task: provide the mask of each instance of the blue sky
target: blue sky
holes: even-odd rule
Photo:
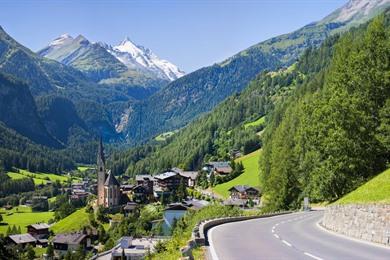
[[[150,48],[160,57],[171,61],[187,72],[218,62],[254,44],[280,34],[287,33],[311,22],[319,20],[347,2],[346,0],[217,0],[179,0],[129,1],[109,0],[57,1],[53,0],[17,1],[2,0],[0,4],[0,25],[16,40],[35,51],[43,47],[49,42],[61,34],[68,33],[74,36],[82,34],[92,41],[101,41],[111,44],[116,44],[128,35],[136,43]]]

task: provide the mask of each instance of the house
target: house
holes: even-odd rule
[[[136,212],[137,210],[137,208],[138,204],[134,202],[128,202],[123,208],[123,210],[125,214],[126,218],[129,214],[132,214]]]
[[[139,186],[143,186],[145,189],[145,194],[148,201],[152,201],[153,200],[154,182],[154,178],[150,175],[136,175],[136,184]]]
[[[257,200],[259,197],[260,193],[258,189],[245,185],[236,185],[229,189],[231,199],[248,199]]]
[[[171,169],[172,173],[173,172],[179,173],[178,174],[187,180],[186,186],[192,188],[194,188],[196,183],[196,179],[198,175],[198,172],[194,171],[185,171],[179,168],[176,167]]]
[[[182,176],[178,173],[177,172],[169,171],[170,172],[165,172],[155,176],[154,179],[154,187],[161,191],[172,191],[176,190],[182,181],[184,181],[186,185],[188,179]]]
[[[132,198],[134,202],[139,203],[144,203],[148,201],[148,193],[147,188],[141,185],[138,185],[133,188],[133,196]]]
[[[144,238],[122,237],[118,242],[116,246],[110,250],[101,253],[91,258],[94,260],[120,260],[124,259],[129,260],[140,260],[145,258],[148,253],[153,253],[156,245],[162,239],[156,238]]]
[[[121,184],[120,189],[122,193],[123,194],[131,194],[135,185],[127,184],[126,185],[122,185]]]
[[[198,172],[194,171],[184,171],[180,173],[181,176],[187,179],[187,183],[186,186],[192,188],[194,188],[196,184],[196,180],[198,175]]]
[[[230,165],[230,162],[226,161],[221,161],[223,162],[211,162],[207,163],[203,169],[207,171],[210,175],[213,171],[214,174],[219,175],[226,175],[232,172],[232,169]]]
[[[150,175],[136,175],[136,183],[137,185],[141,185],[146,187],[150,187],[153,188],[153,180],[154,178]]]
[[[198,210],[204,207],[209,205],[210,203],[208,201],[195,199],[193,199],[189,200],[183,201],[183,205],[187,206],[189,208],[196,210]]]
[[[170,235],[174,224],[176,221],[182,218],[189,208],[189,206],[181,203],[173,203],[168,205],[168,207],[164,209],[163,218],[164,221],[162,226],[163,234],[166,235]]]
[[[37,239],[40,238],[40,239],[44,238],[48,238],[50,234],[49,231],[50,226],[48,224],[44,223],[39,223],[37,224],[32,224],[27,226],[27,233],[28,233]]]
[[[91,246],[91,242],[87,235],[82,233],[69,233],[67,234],[57,234],[54,238],[52,242],[53,242],[54,252],[57,257],[59,257],[65,254],[68,250],[73,251],[77,250],[80,246],[84,248],[90,247]]]
[[[9,235],[7,238],[8,243],[15,245],[20,245],[23,247],[28,246],[26,245],[31,245],[34,247],[35,247],[37,243],[37,239],[30,234],[28,233],[24,234],[21,234]]]

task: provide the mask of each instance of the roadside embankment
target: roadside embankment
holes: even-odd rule
[[[371,242],[378,243],[390,246],[390,204],[349,204],[345,205],[342,204],[329,206],[325,210],[322,225],[326,228],[335,232],[352,237],[364,240]]]

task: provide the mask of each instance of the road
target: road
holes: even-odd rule
[[[209,258],[216,260],[287,259],[314,259],[318,260],[337,259],[367,259],[369,260],[390,259],[390,248],[372,245],[372,244],[349,239],[324,230],[316,224],[322,217],[324,211],[312,211],[310,212],[303,212],[278,216],[225,224],[212,228],[208,233],[210,245],[209,252]]]

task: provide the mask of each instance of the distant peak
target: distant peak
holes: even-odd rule
[[[70,34],[66,33],[65,33],[61,35],[57,38],[64,38],[62,39],[66,38],[70,38],[73,39],[73,38]]]
[[[52,41],[49,45],[50,46],[56,46],[65,44],[73,40],[73,37],[69,34],[67,33],[65,33],[61,35]]]
[[[125,39],[121,41],[118,46],[128,45],[132,45],[137,46],[130,38],[131,37],[127,36],[124,38]]]

